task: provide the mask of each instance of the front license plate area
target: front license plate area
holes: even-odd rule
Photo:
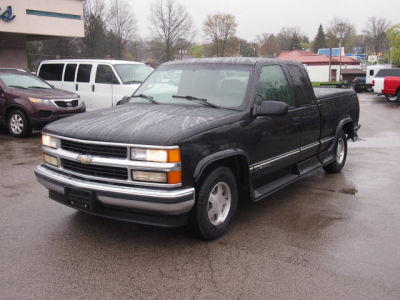
[[[93,209],[94,201],[94,193],[91,191],[72,188],[65,188],[65,192],[67,203],[72,206],[83,209],[87,209],[89,210]]]

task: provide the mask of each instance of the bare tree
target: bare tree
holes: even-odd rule
[[[192,19],[181,4],[174,0],[158,0],[153,2],[151,8],[151,15],[149,19],[152,26],[151,28],[156,39],[161,42],[164,54],[164,60],[168,61],[172,59],[175,51],[180,47],[183,48],[188,46],[194,35]]]
[[[104,16],[105,16],[105,6],[103,1],[99,0],[86,0],[84,3],[84,24],[85,36],[83,39],[83,47],[84,55],[91,57],[104,57],[106,53],[106,47],[105,43],[106,35],[106,24]]]
[[[295,27],[283,27],[277,37],[277,38],[280,48],[281,51],[285,51],[289,50],[289,51],[302,49],[300,44],[303,40],[304,38],[301,34],[299,28]]]
[[[212,15],[208,15],[203,25],[203,31],[207,38],[211,43],[214,49],[216,56],[224,56],[226,53],[228,41],[235,36],[237,25],[235,17],[229,14],[224,14],[219,13]]]
[[[375,16],[369,17],[367,22],[366,27],[363,31],[366,37],[367,42],[370,48],[377,53],[381,53],[388,49],[388,42],[385,31],[390,27],[390,22],[383,18],[379,18]]]
[[[332,45],[338,44],[341,37],[342,39],[342,47],[344,46],[346,50],[347,51],[351,51],[351,47],[352,47],[354,43],[354,39],[356,35],[356,30],[354,25],[340,18],[335,17],[335,18],[330,21],[327,32],[327,38],[331,40],[332,41]]]
[[[112,1],[109,13],[109,27],[114,36],[117,56],[119,58],[121,58],[127,41],[132,41],[135,37],[137,27],[136,23],[136,19],[133,11],[131,7],[126,0],[112,0]]]

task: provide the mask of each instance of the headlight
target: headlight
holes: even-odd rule
[[[59,140],[58,139],[48,135],[44,134],[42,136],[42,145],[45,146],[52,148],[58,148],[59,144]]]
[[[180,157],[180,153],[179,149],[164,150],[154,149],[132,148],[131,149],[131,160],[149,161],[154,162],[179,162],[181,161]]]
[[[53,102],[52,104],[51,100],[46,99],[42,99],[30,97],[28,98],[30,102],[35,103],[46,105],[53,105]]]

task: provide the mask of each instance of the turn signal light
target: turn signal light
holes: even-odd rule
[[[181,160],[180,154],[180,150],[178,149],[173,149],[168,151],[168,162],[180,162]]]
[[[180,169],[179,171],[174,171],[168,172],[168,183],[171,184],[175,184],[183,182],[182,181],[182,177]]]
[[[56,157],[49,155],[45,153],[43,153],[43,160],[47,163],[54,166],[58,167],[58,161]]]

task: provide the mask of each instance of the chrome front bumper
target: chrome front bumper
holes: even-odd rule
[[[66,194],[66,189],[74,189],[88,191],[94,195],[94,201],[98,203],[98,209],[89,208],[86,212],[107,217],[107,208],[119,209],[125,211],[131,211],[140,213],[173,216],[187,213],[192,209],[195,199],[195,188],[185,188],[171,189],[143,188],[103,183],[81,179],[70,175],[54,171],[42,165],[35,167],[35,174],[39,183],[40,183],[52,192],[64,197],[65,204],[81,210],[86,211],[85,207],[74,207]],[[139,222],[143,224],[149,222]],[[119,219],[127,219],[125,218],[116,218]]]

